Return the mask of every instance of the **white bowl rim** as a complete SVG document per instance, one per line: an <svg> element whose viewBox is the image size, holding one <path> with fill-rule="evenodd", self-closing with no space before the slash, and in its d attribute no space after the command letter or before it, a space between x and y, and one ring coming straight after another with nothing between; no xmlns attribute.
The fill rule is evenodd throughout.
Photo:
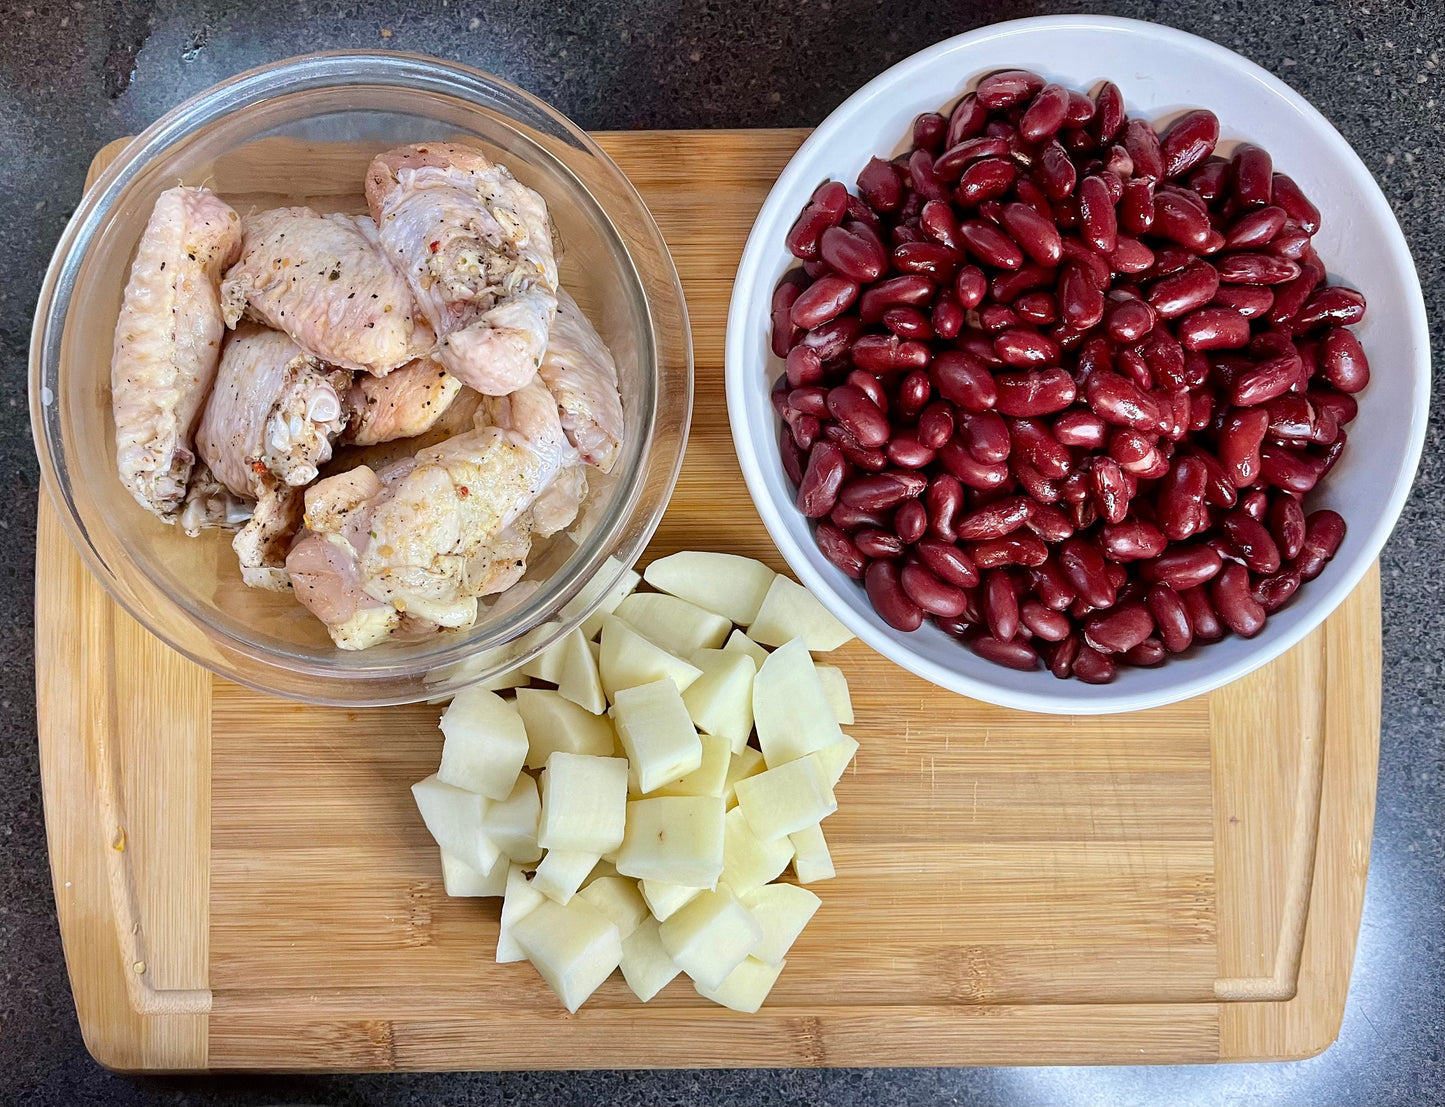
<svg viewBox="0 0 1445 1107"><path fill-rule="evenodd" d="M845 603L826 606L867 645L915 674L945 689L996 705L1049 714L1107 714L1148 709L1185 700L1220 688L1277 658L1315 629L1349 596L1375 562L1405 506L1422 456L1429 414L1430 344L1424 301L1412 255L1395 216L1369 169L1333 125L1299 93L1254 62L1205 38L1152 22L1108 16L1034 16L993 24L942 41L890 67L844 101L808 137L779 176L755 219L738 266L726 327L725 376L729 421L740 466L753 503L783 558L809 589L825 600L837 591L835 583L820 573L785 524L776 504L769 498L758 455L746 431L746 394L754 383L747 378L744 334L763 261L779 247L765 229L777 218L787 192L816 150L831 143L862 104L911 79L941 56L963 47L1041 30L1101 30L1166 42L1192 51L1275 92L1312 124L1352 177L1358 199L1384 228L1392 263L1400 270L1410 295L1400 306L1421 356L1412 367L1426 401L1417 405L1409 422L1405 464L1391 488L1388 501L1355 557L1312 586L1308 616L1243 658L1155 691L1109 693L1096 687L1088 699L1071 694L1066 681L1048 694L1003 688L919 656L905 641L860 617Z"/></svg>

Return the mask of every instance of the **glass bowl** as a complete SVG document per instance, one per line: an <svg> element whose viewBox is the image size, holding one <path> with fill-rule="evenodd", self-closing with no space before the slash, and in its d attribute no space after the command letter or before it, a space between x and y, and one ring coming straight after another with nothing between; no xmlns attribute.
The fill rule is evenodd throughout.
<svg viewBox="0 0 1445 1107"><path fill-rule="evenodd" d="M620 170L587 135L543 102L480 71L406 54L327 53L298 58L250 71L205 92L169 112L130 143L83 198L57 247L39 299L30 359L30 411L44 485L87 566L130 614L174 649L225 678L291 699L343 705L381 705L441 695L519 664L577 626L641 553L666 508L680 468L691 413L692 353L685 302L669 252L648 210ZM590 495L571 530L535 545L524 582L484 605L474 628L354 652L335 649L321 624L292 597L243 586L229 533L211 531L191 540L137 506L118 482L109 381L112 336L132 256L158 193L177 184L206 184L240 211L302 203L324 211L365 211L362 178L372 156L395 145L446 139L475 144L546 198L561 243L560 276L615 353L625 411L625 444L611 474L588 470Z"/></svg>

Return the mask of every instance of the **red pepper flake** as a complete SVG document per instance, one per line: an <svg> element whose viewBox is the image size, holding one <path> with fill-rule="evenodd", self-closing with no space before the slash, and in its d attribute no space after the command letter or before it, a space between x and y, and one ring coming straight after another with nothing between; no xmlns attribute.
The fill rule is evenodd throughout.
<svg viewBox="0 0 1445 1107"><path fill-rule="evenodd" d="M438 252L440 244L439 240L436 240L429 243L429 248L432 253Z"/></svg>
<svg viewBox="0 0 1445 1107"><path fill-rule="evenodd" d="M468 497L470 493L468 487L464 485L458 487L458 498L464 499Z"/></svg>

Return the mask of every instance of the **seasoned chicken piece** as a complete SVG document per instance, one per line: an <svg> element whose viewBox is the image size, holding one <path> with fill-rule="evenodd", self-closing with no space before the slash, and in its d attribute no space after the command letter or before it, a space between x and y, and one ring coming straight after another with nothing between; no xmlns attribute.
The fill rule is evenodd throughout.
<svg viewBox="0 0 1445 1107"><path fill-rule="evenodd" d="M354 414L345 436L347 442L361 447L421 435L430 430L446 413L463 388L461 382L446 372L438 361L426 358L416 360L380 378L367 375L359 375L352 385L348 399Z"/></svg>
<svg viewBox="0 0 1445 1107"><path fill-rule="evenodd" d="M254 504L249 497L237 496L217 480L203 461L198 461L193 467L186 494L177 522L188 536L197 537L203 529L221 529L235 531L252 517Z"/></svg>
<svg viewBox="0 0 1445 1107"><path fill-rule="evenodd" d="M307 491L305 530L287 558L287 567L302 602L327 624L334 640L341 648L362 649L391 634L405 617L410 627L468 627L476 620L477 597L506 587L521 575L530 541L530 509L563 470L577 466L577 455L563 434L555 403L537 380L515 394L483 405L478 413L494 423L458 435L376 473L364 466L322 481ZM376 605L384 605L396 619L381 614Z"/></svg>
<svg viewBox="0 0 1445 1107"><path fill-rule="evenodd" d="M560 408L563 427L585 461L607 473L614 463L623 435L623 413L615 362L605 343L571 296L559 287L557 313L552 326L545 355L538 372Z"/></svg>
<svg viewBox="0 0 1445 1107"><path fill-rule="evenodd" d="M235 260L241 244L241 220L231 208L205 188L178 187L163 192L157 200L133 261L116 327L112 363L112 398L119 477L137 503L171 524L183 505L194 462L192 433L220 359L224 322L217 288L223 271Z"/></svg>
<svg viewBox="0 0 1445 1107"><path fill-rule="evenodd" d="M540 195L516 181L508 171L465 145L438 143L396 148L372 160L365 189L383 250L406 277L417 304L437 335L436 358L463 383L485 394L505 395L528 383L539 367L557 304L557 271L546 205Z"/></svg>
<svg viewBox="0 0 1445 1107"><path fill-rule="evenodd" d="M226 346L197 434L197 449L212 474L234 494L258 501L251 519L233 541L246 583L275 590L287 588L284 561L290 539L300 525L301 501L298 489L314 480L332 453L332 442L346 425L351 410L345 400L352 373L327 366L300 349L287 335L252 324L243 324Z"/></svg>
<svg viewBox="0 0 1445 1107"><path fill-rule="evenodd" d="M221 289L227 323L233 326L244 312L289 336L306 352L333 365L381 376L410 361L430 347L435 337L424 323L418 325L407 283L381 252L366 216L321 215L306 206L268 210L246 217L240 261L228 271Z"/></svg>

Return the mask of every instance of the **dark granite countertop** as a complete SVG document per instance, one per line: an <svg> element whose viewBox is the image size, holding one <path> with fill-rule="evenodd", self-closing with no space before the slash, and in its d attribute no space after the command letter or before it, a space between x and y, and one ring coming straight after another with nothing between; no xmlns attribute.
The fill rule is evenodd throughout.
<svg viewBox="0 0 1445 1107"><path fill-rule="evenodd" d="M869 0L643 0L635 3L444 0L432 3L332 0L222 4L212 0L45 3L38 0L0 0L0 361L8 398L0 407L0 480L14 512L0 517L0 576L7 601L0 615L0 973L0 1100L7 1103L292 1102L389 1104L442 1102L1043 1102L1445 1103L1445 772L1445 626L1442 615L1445 390L1438 383L1422 474L1383 561L1385 650L1383 727L1376 833L1353 980L1340 1041L1320 1057L1300 1063L1202 1068L1021 1069L429 1075L250 1079L137 1079L110 1074L88 1058L76 1024L57 930L45 851L34 724L32 578L37 477L24 396L31 317L41 277L96 149L117 136L134 133L183 98L252 65L321 48L394 48L454 58L496 73L554 103L584 127L597 128L810 126L885 66L949 35L1006 18L1086 10L1153 19L1211 38L1257 61L1306 95L1353 143L1394 204L1421 271L1438 365L1445 348L1445 205L1440 178L1445 161L1445 7L1440 0L1141 0L874 3Z"/></svg>

